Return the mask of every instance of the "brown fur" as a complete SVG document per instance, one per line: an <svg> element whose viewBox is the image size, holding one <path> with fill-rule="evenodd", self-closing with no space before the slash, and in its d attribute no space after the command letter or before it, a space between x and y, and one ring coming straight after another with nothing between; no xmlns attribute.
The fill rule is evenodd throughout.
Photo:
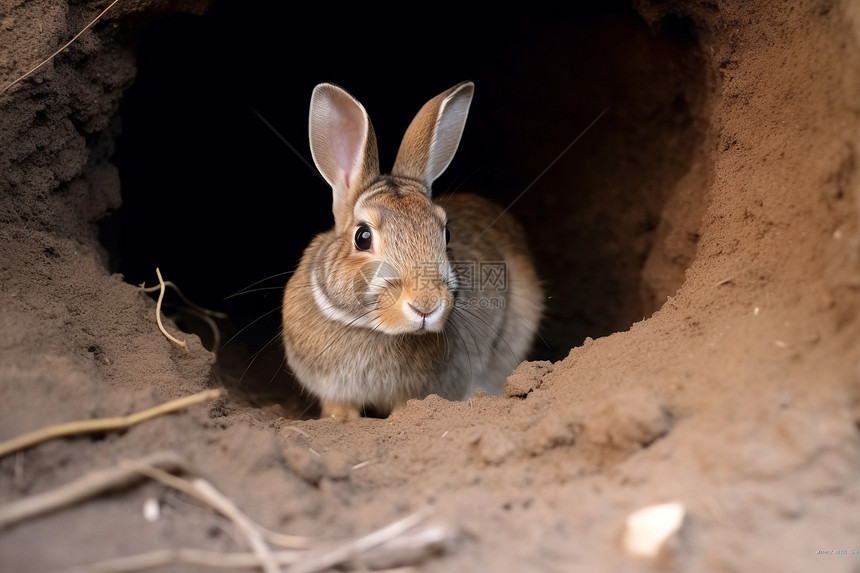
<svg viewBox="0 0 860 573"><path fill-rule="evenodd" d="M478 386L497 394L509 373L528 351L541 315L543 296L518 224L493 204L475 195L452 195L440 207L431 200L430 186L447 165L456 148L471 98L472 84L460 84L428 102L417 115L404 138L391 176L379 175L375 141L368 115L357 101L335 86L324 84L315 89L311 113L311 146L318 168L332 186L335 228L314 238L285 289L283 309L284 340L289 363L302 384L322 401L324 416L352 417L368 406L384 413L403 406L407 400L435 393L449 399L466 399ZM503 268L507 281L501 285L467 285L468 274L462 268L483 263ZM373 235L370 249L362 252L353 242L359 225L366 225ZM445 224L452 234L449 246L445 244Z"/></svg>

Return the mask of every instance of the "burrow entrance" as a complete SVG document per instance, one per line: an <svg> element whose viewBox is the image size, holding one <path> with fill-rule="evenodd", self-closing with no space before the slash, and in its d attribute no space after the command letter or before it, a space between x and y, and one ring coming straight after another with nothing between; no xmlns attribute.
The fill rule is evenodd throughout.
<svg viewBox="0 0 860 573"><path fill-rule="evenodd" d="M709 82L694 29L688 20L668 17L652 29L624 3L599 2L548 17L534 12L503 15L490 24L483 15L402 22L395 28L360 12L334 21L321 12L299 18L287 6L270 5L266 14L249 11L245 3L224 1L203 16L176 15L151 24L140 33L137 80L122 102L122 133L115 156L122 182L123 207L103 224L103 241L111 252L113 267L131 283L154 282L156 265L198 304L230 313L216 374L259 400L273 398L291 405L297 392L284 368L278 334L280 297L285 280L312 236L331 226L330 191L313 170L307 146L307 107L313 85L324 80L340 84L357 96L368 109L378 135L383 168L390 167L405 127L425 100L466 78L476 82L476 95L459 154L435 188L436 195L464 190L483 193L511 209L524 225L548 294L548 313L532 358L559 359L585 339L624 330L653 312L682 285L685 269L694 258L709 169L699 155Z"/></svg>

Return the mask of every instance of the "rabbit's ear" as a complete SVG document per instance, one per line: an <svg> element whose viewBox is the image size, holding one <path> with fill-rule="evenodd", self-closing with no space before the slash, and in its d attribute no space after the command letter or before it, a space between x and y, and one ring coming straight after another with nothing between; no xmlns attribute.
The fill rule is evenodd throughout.
<svg viewBox="0 0 860 573"><path fill-rule="evenodd" d="M333 189L333 210L336 228L342 231L351 219L351 213L360 192L379 177L379 164L377 146L372 124L363 106L354 98L339 86L324 83L315 87L311 99L309 123L309 140L313 159L320 172Z"/></svg>
<svg viewBox="0 0 860 573"><path fill-rule="evenodd" d="M474 90L474 84L470 82L463 82L430 100L421 109L411 123L404 136L392 171L392 175L416 179L423 182L430 193L432 183L445 171L457 150L465 125Z"/></svg>

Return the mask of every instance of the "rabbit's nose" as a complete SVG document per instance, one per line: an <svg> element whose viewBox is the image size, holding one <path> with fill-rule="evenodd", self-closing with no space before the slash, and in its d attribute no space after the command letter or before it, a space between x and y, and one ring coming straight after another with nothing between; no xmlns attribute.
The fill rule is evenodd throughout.
<svg viewBox="0 0 860 573"><path fill-rule="evenodd" d="M408 307L421 318L424 318L435 311L440 305L439 299L434 301L425 301L427 302L417 301L409 302Z"/></svg>

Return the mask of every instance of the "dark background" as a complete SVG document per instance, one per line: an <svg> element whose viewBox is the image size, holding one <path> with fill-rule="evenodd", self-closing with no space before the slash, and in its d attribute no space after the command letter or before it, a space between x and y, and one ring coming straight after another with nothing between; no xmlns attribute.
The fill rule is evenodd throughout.
<svg viewBox="0 0 860 573"><path fill-rule="evenodd" d="M247 377L268 380L280 370L279 309L282 287L311 237L332 225L330 190L313 169L307 142L308 103L313 86L322 81L336 82L357 97L369 112L377 134L383 170L389 169L408 123L425 101L464 79L475 81L476 91L460 151L433 189L436 195L464 190L485 194L505 206L528 189L512 210L524 224L547 289L549 309L535 357L558 359L583 340L620 330L654 310L642 303L640 273L671 182L685 172L691 142L685 140L694 99L686 85L700 73L689 49L694 32L683 20L666 21L651 29L622 1L544 11L520 6L514 11L454 12L347 12L322 3L302 6L302 12L278 3L219 2L204 16L176 15L149 24L138 38L138 77L122 102L122 131L114 159L120 170L124 206L102 225L113 268L130 282L154 284L156 266L197 304L230 313L224 338L248 326L224 353ZM607 106L610 111L542 177L534 181ZM260 280L255 292L229 297Z"/></svg>

